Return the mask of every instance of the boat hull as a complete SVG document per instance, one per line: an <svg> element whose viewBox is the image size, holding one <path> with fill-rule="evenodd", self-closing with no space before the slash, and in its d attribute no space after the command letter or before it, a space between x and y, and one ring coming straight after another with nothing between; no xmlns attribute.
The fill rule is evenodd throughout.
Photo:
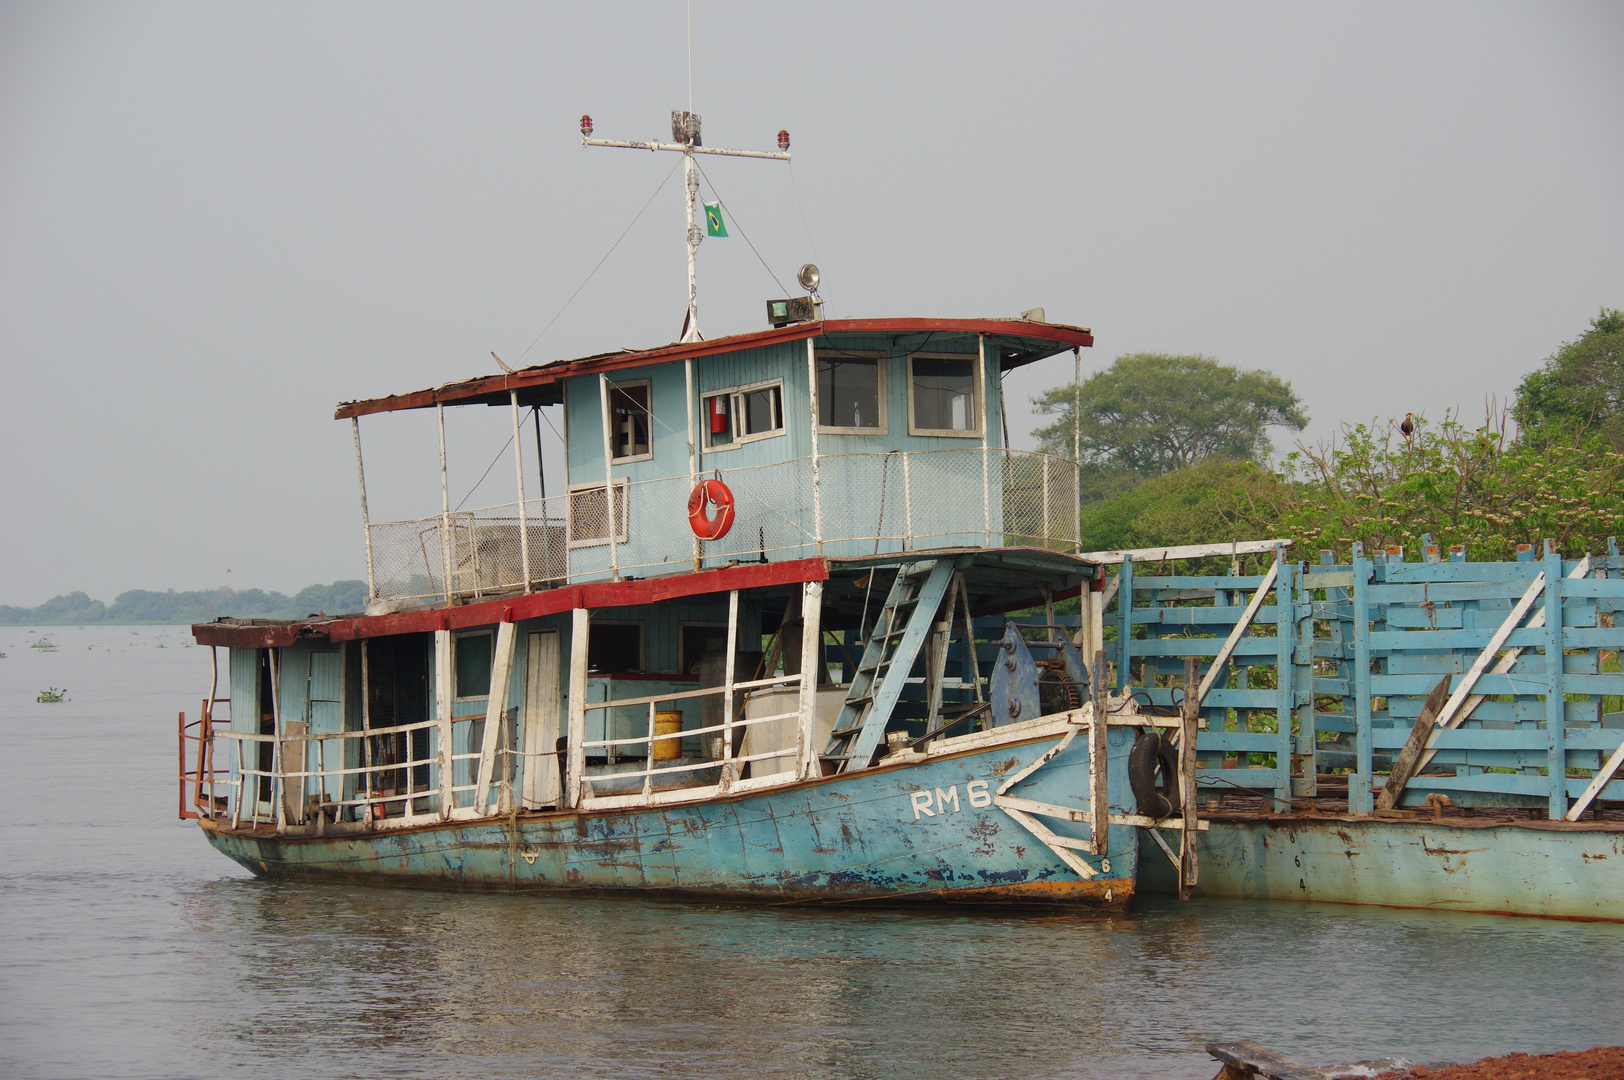
<svg viewBox="0 0 1624 1080"><path fill-rule="evenodd" d="M1392 820L1342 816L1317 816L1310 818L1211 821L1209 830L1198 834L1199 880L1195 895L1254 899L1316 901L1576 919L1624 920L1624 829L1581 826ZM1172 869L1159 852L1147 851L1140 869L1141 889L1148 893L1177 892Z"/></svg>
<svg viewBox="0 0 1624 1080"><path fill-rule="evenodd" d="M1138 835L1131 826L1110 826L1107 858L1086 860L1101 871L1090 879L1073 872L1057 854L992 802L1000 784L1060 741L1046 738L952 754L702 802L611 810L536 813L328 836L280 836L268 827L232 829L220 822L203 822L210 843L259 877L438 888L628 894L782 903L858 903L891 902L1104 907L1122 906L1132 897ZM1020 797L1068 807L1088 806L1087 740L1079 739L1012 789ZM1113 812L1127 799L1125 768L1111 769ZM1112 729L1110 754L1125 761L1129 732ZM1086 838L1086 825L1053 822L1056 834Z"/></svg>

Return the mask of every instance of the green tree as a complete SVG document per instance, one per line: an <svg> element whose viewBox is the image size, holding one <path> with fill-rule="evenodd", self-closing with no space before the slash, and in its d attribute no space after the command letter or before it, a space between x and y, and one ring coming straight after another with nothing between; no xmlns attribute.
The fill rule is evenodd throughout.
<svg viewBox="0 0 1624 1080"><path fill-rule="evenodd" d="M1538 369L1525 377L1517 390L1513 413L1526 441L1547 441L1553 438L1582 441L1588 436L1600 436L1614 450L1624 451L1624 311L1603 307L1588 331L1572 342L1566 343Z"/></svg>
<svg viewBox="0 0 1624 1080"><path fill-rule="evenodd" d="M1136 353L1119 356L1110 368L1092 375L1078 387L1070 384L1051 389L1032 401L1040 413L1058 415L1058 421L1034 432L1045 451L1070 457L1076 433L1083 463L1104 476L1125 472L1142 476L1162 475L1213 458L1232 460L1265 460L1271 448L1266 429L1275 425L1301 430L1309 420L1289 383L1264 370L1243 371L1206 356Z"/></svg>
<svg viewBox="0 0 1624 1080"><path fill-rule="evenodd" d="M1256 532L1292 538L1301 557L1326 547L1345 559L1350 542L1361 541L1369 551L1400 544L1415 553L1425 532L1440 546L1463 544L1473 562L1513 559L1516 545L1550 538L1569 557L1605 550L1607 538L1624 531L1624 453L1557 440L1545 443L1509 439L1503 415L1472 429L1448 416L1435 428L1419 417L1411 440L1399 438L1394 425L1345 427L1337 445L1315 449L1301 447L1285 459L1277 498L1233 509Z"/></svg>

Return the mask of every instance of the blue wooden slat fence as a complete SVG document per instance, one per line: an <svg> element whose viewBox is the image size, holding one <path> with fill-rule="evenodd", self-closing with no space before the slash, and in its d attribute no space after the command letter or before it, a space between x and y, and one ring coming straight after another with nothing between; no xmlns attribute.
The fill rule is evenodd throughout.
<svg viewBox="0 0 1624 1080"><path fill-rule="evenodd" d="M1470 563L1457 551L1446 562L1430 544L1425 562L1405 562L1401 548L1368 557L1356 545L1350 563L1287 561L1277 555L1277 575L1201 707L1206 726L1197 743L1201 787L1261 791L1280 801L1316 793L1316 775L1347 770L1350 811L1371 814L1391 758L1405 745L1425 698L1444 675L1455 692L1518 600L1543 573L1544 589L1493 656L1471 692L1484 695L1457 729L1438 732L1430 764L1406 786L1400 805L1417 805L1435 791L1461 805L1542 806L1552 819L1562 816L1624 736L1624 678L1616 663L1624 635L1613 619L1624 602L1624 563L1615 544L1583 568L1550 549L1539 559L1527 550L1513 563ZM1196 657L1204 674L1266 576L1177 574L1127 561L1121 567L1114 614L1108 613L1117 687L1132 685L1144 702L1171 710L1184 696L1184 657ZM1623 778L1607 785L1600 797L1624 800ZM1512 650L1520 652L1504 671L1496 671Z"/></svg>

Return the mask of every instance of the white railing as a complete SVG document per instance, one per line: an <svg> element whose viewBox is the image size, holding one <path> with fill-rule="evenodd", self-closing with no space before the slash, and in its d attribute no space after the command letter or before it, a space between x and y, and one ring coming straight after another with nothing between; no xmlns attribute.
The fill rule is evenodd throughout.
<svg viewBox="0 0 1624 1080"><path fill-rule="evenodd" d="M492 507L367 526L368 558L374 569L374 596L380 599L473 597L556 586L624 574L728 561L902 553L932 548L1026 546L1076 550L1079 532L1076 463L1036 452L974 448L819 456L815 483L812 458L705 472L720 476L735 496L735 521L725 538L699 544L687 524L687 503L692 487L687 476L614 484L614 557L605 541L608 525L603 487L595 486L552 497Z"/></svg>

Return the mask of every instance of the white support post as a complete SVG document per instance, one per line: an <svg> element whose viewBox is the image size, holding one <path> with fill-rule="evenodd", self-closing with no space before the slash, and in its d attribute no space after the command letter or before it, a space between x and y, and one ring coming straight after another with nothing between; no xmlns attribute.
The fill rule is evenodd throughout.
<svg viewBox="0 0 1624 1080"><path fill-rule="evenodd" d="M280 699L280 648L273 647L267 650L270 672L273 721L273 779L272 792L276 832L284 832L287 824L284 771L285 761L285 751L283 743L284 727Z"/></svg>
<svg viewBox="0 0 1624 1080"><path fill-rule="evenodd" d="M899 455L902 463L904 494L904 510L905 516L903 532L903 551L913 550L914 542L912 530L914 520L912 516L911 501L910 453L904 452Z"/></svg>
<svg viewBox="0 0 1624 1080"><path fill-rule="evenodd" d="M477 813L483 814L488 804L500 729L505 722L506 710L514 658L516 636L513 622L503 622L498 624L494 645L494 652L486 714L473 803Z"/></svg>
<svg viewBox="0 0 1624 1080"><path fill-rule="evenodd" d="M372 810L373 756L374 752L370 721L370 683L368 638L363 638L359 641L360 657L360 683L363 761L366 771L361 778L363 820L369 830L372 826Z"/></svg>
<svg viewBox="0 0 1624 1080"><path fill-rule="evenodd" d="M563 802L569 809L579 806L585 762L585 721L588 680L589 614L587 609L577 608L572 611L572 623L568 701L567 762Z"/></svg>
<svg viewBox="0 0 1624 1080"><path fill-rule="evenodd" d="M439 454L442 485L442 503L441 538L442 570L444 577L445 597L448 604L451 602L453 594L449 496L444 415L444 404L436 402L439 439Z"/></svg>
<svg viewBox="0 0 1624 1080"><path fill-rule="evenodd" d="M368 595L369 599L376 597L373 551L370 533L370 524L358 417L352 417L352 430L356 457L361 510L365 542L367 566Z"/></svg>
<svg viewBox="0 0 1624 1080"><path fill-rule="evenodd" d="M813 776L822 749L814 743L817 727L818 689L826 664L822 647L821 614L823 584L817 580L803 584L801 607L802 617L799 700L798 775L803 779Z"/></svg>
<svg viewBox="0 0 1624 1080"><path fill-rule="evenodd" d="M1081 533L1080 520L1081 498L1080 459L1080 347L1074 347L1074 408L1073 415L1074 437L1074 489L1075 495L1073 519L1077 529L1075 551L1081 552Z"/></svg>
<svg viewBox="0 0 1624 1080"><path fill-rule="evenodd" d="M698 485L699 437L696 426L696 403L693 359L689 358L685 362L685 379L690 492ZM693 558L693 569L697 572L702 568L703 554L703 543L695 533L692 538Z"/></svg>
<svg viewBox="0 0 1624 1080"><path fill-rule="evenodd" d="M719 786L725 791L734 778L731 774L735 704L734 684L736 679L736 660L738 641L739 590L731 590L729 594L729 604L726 654L724 668L723 708L724 714L723 750Z"/></svg>
<svg viewBox="0 0 1624 1080"><path fill-rule="evenodd" d="M605 489L606 537L610 560L611 580L619 581L612 466L613 455L612 426L612 412L610 404L610 387L606 375L599 373L599 383L602 412L603 443L605 466Z"/></svg>
<svg viewBox="0 0 1624 1080"><path fill-rule="evenodd" d="M511 390L510 395L518 500L518 511L522 567L525 593L532 592L532 579L523 462L519 407L516 390Z"/></svg>
<svg viewBox="0 0 1624 1080"><path fill-rule="evenodd" d="M438 774L439 815L442 820L449 819L452 808L453 762L453 732L452 705L454 698L454 639L450 630L436 630L435 635L436 685L435 689L437 732L436 762Z"/></svg>
<svg viewBox="0 0 1624 1080"><path fill-rule="evenodd" d="M818 437L819 417L818 383L816 361L815 339L810 336L807 340L807 354L809 385L811 470L814 517L814 532L817 555L822 556L823 536L821 505L821 486Z"/></svg>
<svg viewBox="0 0 1624 1080"><path fill-rule="evenodd" d="M979 407L983 456L983 483L984 545L991 547L990 502L990 475L989 422L986 398L989 385L984 334L977 334L978 358L978 382L974 404Z"/></svg>
<svg viewBox="0 0 1624 1080"><path fill-rule="evenodd" d="M1048 454L1042 454L1042 473L1041 477L1042 489L1042 521L1043 547L1050 547L1050 509L1049 472L1050 458Z"/></svg>

